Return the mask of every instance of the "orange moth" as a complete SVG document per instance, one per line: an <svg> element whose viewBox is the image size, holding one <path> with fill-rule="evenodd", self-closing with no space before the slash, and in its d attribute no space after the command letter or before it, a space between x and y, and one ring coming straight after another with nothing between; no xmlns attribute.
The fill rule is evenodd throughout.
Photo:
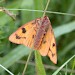
<svg viewBox="0 0 75 75"><path fill-rule="evenodd" d="M32 48L33 46L34 50L38 50L41 55L44 56L48 56L55 65L57 62L57 57L56 48L56 44L54 35L53 31L49 18L46 16L44 16L44 17L36 19L32 21L27 23L20 27L17 31L12 34L11 35L9 38L10 41L17 44L22 44L31 48Z"/></svg>

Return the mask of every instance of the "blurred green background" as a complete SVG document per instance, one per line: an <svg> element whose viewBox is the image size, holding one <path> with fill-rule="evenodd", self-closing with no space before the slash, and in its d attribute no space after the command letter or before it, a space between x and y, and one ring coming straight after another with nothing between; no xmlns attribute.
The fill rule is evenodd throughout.
<svg viewBox="0 0 75 75"><path fill-rule="evenodd" d="M47 0L0 0L0 7L4 7L8 9L14 9L10 11L17 15L16 21L12 21L14 20L6 14L2 12L0 12L0 64L1 64L7 68L13 73L16 75L21 75L22 72L24 67L24 60L25 62L27 58L29 53L29 49L26 47L22 45L18 45L11 43L8 39L11 34L12 33L17 30L17 28L30 21L39 17L42 17L43 13L44 12L37 11L37 12L33 10L44 10L45 6L46 6ZM52 75L52 73L68 60L71 56L75 55L75 15L68 15L71 14L75 14L75 0L51 0L49 5L48 7L48 11L52 11L53 13L47 13L46 14L50 19L52 26L53 27L56 39L57 47L58 63L55 65L50 61L48 57L42 57L43 64L45 64L45 68L47 75ZM63 68L65 68L64 72L63 70L60 71L58 75L70 75L75 75L75 71L71 71L75 69L75 59L74 57L67 65L67 70L68 70L67 74L65 74L66 72L66 67ZM32 62L36 62L34 60L34 52L31 57L30 62L27 69L26 74L27 75L36 75L35 68L35 64ZM0 75L10 75L0 67ZM55 12L61 12L61 14L57 13L54 13ZM24 9L30 9L28 10L23 10ZM68 14L63 14L63 13L67 13ZM17 10L19 9L21 9L21 10ZM15 8L16 10L14 10Z"/></svg>

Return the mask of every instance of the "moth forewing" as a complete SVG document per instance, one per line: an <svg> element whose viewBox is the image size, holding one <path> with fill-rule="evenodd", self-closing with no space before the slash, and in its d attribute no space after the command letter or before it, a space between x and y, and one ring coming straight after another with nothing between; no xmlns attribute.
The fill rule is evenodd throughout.
<svg viewBox="0 0 75 75"><path fill-rule="evenodd" d="M56 43L54 34L51 24L49 28L50 31L49 36L50 34L49 38L50 36L50 45L48 55L50 58L52 62L56 64L57 62L57 56Z"/></svg>

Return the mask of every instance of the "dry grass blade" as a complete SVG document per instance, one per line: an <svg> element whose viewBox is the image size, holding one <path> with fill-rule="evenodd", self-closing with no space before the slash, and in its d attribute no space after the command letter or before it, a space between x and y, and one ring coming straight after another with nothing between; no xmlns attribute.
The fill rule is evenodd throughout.
<svg viewBox="0 0 75 75"><path fill-rule="evenodd" d="M59 67L57 67L49 65L44 64L44 67L47 69L57 70ZM75 73L75 70L67 69L67 71L65 68L64 68L60 70L65 72L66 71L69 73ZM25 64L26 62L27 61L20 60L16 62L20 64ZM35 65L35 63L33 62L29 62L28 65L36 66Z"/></svg>
<svg viewBox="0 0 75 75"><path fill-rule="evenodd" d="M13 20L16 20L16 15L12 13L8 10L3 7L0 7L0 11L4 12L5 13L10 16Z"/></svg>

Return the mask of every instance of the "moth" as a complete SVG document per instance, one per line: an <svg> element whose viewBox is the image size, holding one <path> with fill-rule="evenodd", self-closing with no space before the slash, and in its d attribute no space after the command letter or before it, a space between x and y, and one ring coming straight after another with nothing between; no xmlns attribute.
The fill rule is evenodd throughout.
<svg viewBox="0 0 75 75"><path fill-rule="evenodd" d="M43 16L45 17L38 18L25 24L18 29L17 31L10 35L9 40L14 43L18 44L22 44L30 48L32 48L33 46L34 50L38 50L41 55L44 56L48 56L53 63L56 64L57 62L56 43L53 30L49 19L47 16Z"/></svg>

